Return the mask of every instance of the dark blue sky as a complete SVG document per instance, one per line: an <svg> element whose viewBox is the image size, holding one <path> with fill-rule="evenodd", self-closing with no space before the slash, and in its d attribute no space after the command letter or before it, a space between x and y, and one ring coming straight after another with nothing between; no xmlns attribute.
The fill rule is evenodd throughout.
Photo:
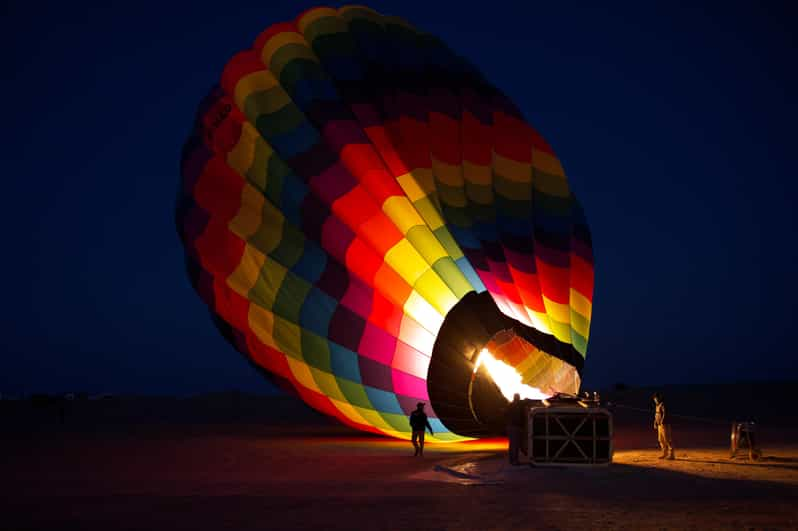
<svg viewBox="0 0 798 531"><path fill-rule="evenodd" d="M591 224L597 262L593 320L585 377L588 388L627 383L686 383L795 378L796 260L796 159L798 17L789 2L718 3L679 8L674 3L627 2L598 7L595 2L392 2L370 3L383 13L403 16L417 26L440 36L515 100L558 153ZM181 247L172 223L181 145L190 129L196 106L234 52L249 46L259 31L274 22L288 20L312 4L268 1L255 7L198 1L192 2L138 2L126 7L82 7L74 3L11 2L3 7L4 102L2 207L4 300L0 391L23 392L68 390L186 393L233 388L267 392L271 387L219 336L184 273Z"/></svg>

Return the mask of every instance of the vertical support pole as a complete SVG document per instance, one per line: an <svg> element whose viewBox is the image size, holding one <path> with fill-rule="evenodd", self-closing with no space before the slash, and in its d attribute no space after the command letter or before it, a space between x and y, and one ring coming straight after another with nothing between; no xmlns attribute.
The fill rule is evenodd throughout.
<svg viewBox="0 0 798 531"><path fill-rule="evenodd" d="M549 415L547 410L544 414L546 430L545 433L546 448L545 457L546 462L549 462L550 458L549 445Z"/></svg>

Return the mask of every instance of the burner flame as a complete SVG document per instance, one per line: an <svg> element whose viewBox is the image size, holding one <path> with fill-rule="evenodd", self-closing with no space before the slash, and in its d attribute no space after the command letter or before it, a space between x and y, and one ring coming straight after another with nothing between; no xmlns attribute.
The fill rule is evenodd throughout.
<svg viewBox="0 0 798 531"><path fill-rule="evenodd" d="M494 381L504 397L509 401L512 401L514 393L518 393L521 399L529 399L540 400L548 398L552 396L552 394L544 392L537 388L527 385L522 382L522 376L510 365L502 361L497 359L484 347L478 355L473 371L475 375L481 365L485 366L489 375Z"/></svg>

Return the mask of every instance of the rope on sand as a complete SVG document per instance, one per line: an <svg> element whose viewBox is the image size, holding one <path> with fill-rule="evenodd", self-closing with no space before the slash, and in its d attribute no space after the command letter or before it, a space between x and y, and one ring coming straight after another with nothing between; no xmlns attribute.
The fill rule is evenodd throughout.
<svg viewBox="0 0 798 531"><path fill-rule="evenodd" d="M683 415L668 413L668 417L678 418L683 419L714 424L721 424L728 425L732 424L732 421L702 417ZM651 414L653 413L653 410L628 406L612 402L610 407L615 407L630 410Z"/></svg>

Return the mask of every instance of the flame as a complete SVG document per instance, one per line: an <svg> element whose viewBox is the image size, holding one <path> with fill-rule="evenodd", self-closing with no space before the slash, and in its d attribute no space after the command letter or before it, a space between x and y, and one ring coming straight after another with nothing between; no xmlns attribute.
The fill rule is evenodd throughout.
<svg viewBox="0 0 798 531"><path fill-rule="evenodd" d="M489 374L498 387L502 394L508 401L512 401L514 393L518 393L522 399L530 399L541 400L547 398L553 395L544 392L537 388L527 385L522 382L522 376L510 365L502 361L495 358L487 349L483 348L477 358L473 371L476 373L480 366L484 364Z"/></svg>

